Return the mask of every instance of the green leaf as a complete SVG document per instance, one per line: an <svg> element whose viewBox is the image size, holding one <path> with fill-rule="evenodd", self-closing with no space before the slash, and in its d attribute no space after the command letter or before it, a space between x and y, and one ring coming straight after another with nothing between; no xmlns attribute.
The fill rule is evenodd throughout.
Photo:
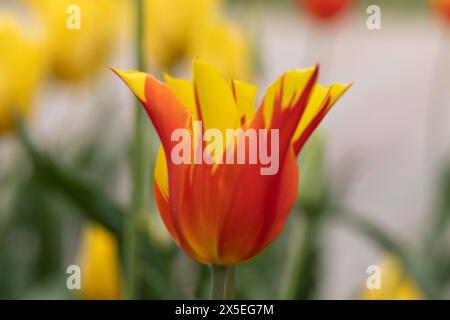
<svg viewBox="0 0 450 320"><path fill-rule="evenodd" d="M101 192L100 188L96 188L93 183L84 180L71 169L63 167L57 164L46 154L40 151L34 146L25 129L19 121L18 128L18 132L20 140L32 163L35 175L39 178L40 182L55 193L59 194L81 210L80 211L90 219L99 223L114 233L117 237L121 238L123 219L123 215L122 211L111 199Z"/></svg>

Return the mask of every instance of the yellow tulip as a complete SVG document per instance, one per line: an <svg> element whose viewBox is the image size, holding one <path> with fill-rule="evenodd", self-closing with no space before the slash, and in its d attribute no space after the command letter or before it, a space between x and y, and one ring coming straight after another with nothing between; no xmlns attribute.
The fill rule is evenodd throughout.
<svg viewBox="0 0 450 320"><path fill-rule="evenodd" d="M250 49L244 36L238 27L233 23L226 21L218 21L204 26L200 31L194 34L193 40L191 46L191 55L192 59L198 58L213 65L227 78L248 80L250 77Z"/></svg>
<svg viewBox="0 0 450 320"><path fill-rule="evenodd" d="M102 65L106 66L105 60L112 49L117 36L121 5L120 0L36 0L28 0L41 19L47 33L52 61L53 72L59 78L67 80L78 80L90 74Z"/></svg>
<svg viewBox="0 0 450 320"><path fill-rule="evenodd" d="M114 235L99 225L88 225L84 230L80 254L81 254L81 275L82 279L81 288L81 298L86 299L109 300L122 298L121 273L118 251L118 242Z"/></svg>
<svg viewBox="0 0 450 320"><path fill-rule="evenodd" d="M425 298L414 282L407 276L402 268L401 263L394 257L387 257L383 259L380 266L381 272L381 289L367 289L363 292L362 297L363 299L372 300L420 300Z"/></svg>
<svg viewBox="0 0 450 320"><path fill-rule="evenodd" d="M45 61L44 46L42 41L39 36L27 31L18 21L14 16L8 13L0 13L0 133L7 133L14 129L12 118L15 114L26 118L30 113L34 95L38 87L45 76L46 65Z"/></svg>
<svg viewBox="0 0 450 320"><path fill-rule="evenodd" d="M217 0L145 0L145 46L149 59L149 65L164 71L168 69L176 63L181 57L185 56L188 51L193 34L200 31L204 25L208 24L208 21L213 21L217 17L221 1Z"/></svg>

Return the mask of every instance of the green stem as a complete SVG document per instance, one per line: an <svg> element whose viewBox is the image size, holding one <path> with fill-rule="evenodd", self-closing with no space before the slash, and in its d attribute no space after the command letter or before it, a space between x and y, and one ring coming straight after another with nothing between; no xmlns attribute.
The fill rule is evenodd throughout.
<svg viewBox="0 0 450 320"><path fill-rule="evenodd" d="M144 138L145 134L145 117L143 109L137 102L133 135L132 154L132 177L133 181L132 194L132 200L130 216L125 225L125 229L126 267L126 276L128 299L135 299L137 296L137 291L138 257L137 234L136 225L139 214L145 210L146 200L145 196L146 186L146 163L145 142ZM136 51L137 69L144 71L145 67L143 52L143 0L135 0L137 21L136 30Z"/></svg>
<svg viewBox="0 0 450 320"><path fill-rule="evenodd" d="M211 291L211 299L214 300L223 300L224 296L228 267L225 266L213 265L211 267L212 280Z"/></svg>
<svg viewBox="0 0 450 320"><path fill-rule="evenodd" d="M203 264L198 264L198 275L197 282L196 286L194 290L194 298L197 299L201 299L201 297L204 287L208 281L208 276L209 270L208 266L207 266Z"/></svg>
<svg viewBox="0 0 450 320"><path fill-rule="evenodd" d="M233 300L235 297L235 290L236 266L229 266L227 271L226 278L226 282L224 292L224 299L227 300Z"/></svg>
<svg viewBox="0 0 450 320"><path fill-rule="evenodd" d="M302 224L298 218L292 222L291 238L289 242L288 258L286 264L286 269L284 273L283 283L281 289L281 298L290 300L295 299L308 299L312 293L308 283L311 281L311 276L310 272L311 264L314 264L313 259L319 224L316 218L305 216ZM298 232L301 228L303 232Z"/></svg>

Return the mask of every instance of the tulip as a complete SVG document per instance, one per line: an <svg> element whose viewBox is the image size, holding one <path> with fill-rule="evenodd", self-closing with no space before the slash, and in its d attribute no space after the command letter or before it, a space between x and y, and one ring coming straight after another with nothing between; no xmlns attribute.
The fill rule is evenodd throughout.
<svg viewBox="0 0 450 320"><path fill-rule="evenodd" d="M28 32L17 20L14 16L6 13L0 13L0 134L10 132L14 129L13 120L14 116L26 117L30 114L34 96L39 86L44 80L46 72L46 62L43 42L38 35Z"/></svg>
<svg viewBox="0 0 450 320"><path fill-rule="evenodd" d="M215 68L201 61L195 61L193 65L193 82L166 76L166 84L148 74L136 71L122 71L113 69L128 86L144 107L157 132L162 143L155 165L154 184L155 199L162 218L169 232L179 246L192 258L204 264L230 266L248 261L260 252L276 238L285 224L289 213L296 199L299 177L296 158L309 137L333 105L350 86L337 84L326 87L317 84L318 67L294 70L285 73L269 87L260 108L255 113L254 104L256 87L240 81L226 81ZM178 145L172 138L172 133L179 129L187 131L195 138L194 123L201 120L205 129L214 129L221 133L231 129L279 130L279 146L271 152L278 152L280 166L278 172L272 175L261 174L262 163L229 164L223 161L225 149L215 150L208 154L214 162L175 163L172 159L172 152ZM252 147L247 145L246 153L247 159Z"/></svg>
<svg viewBox="0 0 450 320"><path fill-rule="evenodd" d="M303 7L316 18L320 20L328 20L332 19L336 17L340 14L351 4L351 0L297 0L300 6Z"/></svg>
<svg viewBox="0 0 450 320"><path fill-rule="evenodd" d="M195 33L191 44L189 56L193 59L197 58L210 64L215 66L222 74L229 78L236 79L249 79L251 75L250 49L247 41L240 29L233 23L223 20L218 20L202 28L199 32Z"/></svg>
<svg viewBox="0 0 450 320"><path fill-rule="evenodd" d="M149 58L149 65L161 70L168 70L187 54L189 50L193 35L199 32L202 32L202 28L210 22L215 20L218 15L219 8L222 1L218 0L145 0L145 48Z"/></svg>
<svg viewBox="0 0 450 320"><path fill-rule="evenodd" d="M400 263L397 258L390 256L383 258L380 265L381 277L380 288L367 289L363 292L362 297L363 299L372 300L419 300L424 299L424 296L416 285L405 273Z"/></svg>
<svg viewBox="0 0 450 320"><path fill-rule="evenodd" d="M436 12L443 16L447 22L450 22L450 0L432 0L432 3L434 8Z"/></svg>
<svg viewBox="0 0 450 320"><path fill-rule="evenodd" d="M58 78L65 80L79 80L91 74L103 65L112 49L117 36L121 5L119 0L36 0L27 0L36 12L42 23L47 34L53 74ZM79 29L68 26L69 19L76 19L77 12L68 10L75 6L79 7Z"/></svg>
<svg viewBox="0 0 450 320"><path fill-rule="evenodd" d="M118 243L115 237L111 232L99 225L95 224L89 224L83 231L83 238L80 252L81 280L81 298L86 299L104 300L121 299L122 297L121 275L118 251Z"/></svg>

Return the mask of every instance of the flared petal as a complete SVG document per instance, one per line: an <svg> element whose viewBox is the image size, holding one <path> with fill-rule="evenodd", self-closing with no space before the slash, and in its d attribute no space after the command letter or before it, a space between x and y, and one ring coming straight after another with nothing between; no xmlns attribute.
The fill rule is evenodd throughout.
<svg viewBox="0 0 450 320"><path fill-rule="evenodd" d="M279 150L280 158L284 155L290 146L297 127L304 114L316 83L319 72L319 66L312 67L314 68L294 70L286 72L271 85L269 87L264 98L262 105L254 119L252 126L254 128L278 129L280 133L279 136ZM263 120L263 125L261 122L261 117Z"/></svg>
<svg viewBox="0 0 450 320"><path fill-rule="evenodd" d="M293 107L295 101L298 101L313 74L317 72L317 67L313 67L306 69L299 69L286 72L273 83L269 87L266 92L263 102L262 107L264 118L265 128L271 127L272 117L277 112L273 109L278 105L280 110Z"/></svg>
<svg viewBox="0 0 450 320"><path fill-rule="evenodd" d="M316 84L312 92L311 96L304 113L299 123L292 140L296 154L298 154L306 141L319 124L326 114L342 95L347 91L351 84L344 85L338 84L334 84L326 87Z"/></svg>
<svg viewBox="0 0 450 320"><path fill-rule="evenodd" d="M111 68L124 82L129 88L132 92L142 103L146 102L145 88L145 84L146 80L149 75L143 72L136 71L132 70L126 70L122 71L114 68Z"/></svg>

